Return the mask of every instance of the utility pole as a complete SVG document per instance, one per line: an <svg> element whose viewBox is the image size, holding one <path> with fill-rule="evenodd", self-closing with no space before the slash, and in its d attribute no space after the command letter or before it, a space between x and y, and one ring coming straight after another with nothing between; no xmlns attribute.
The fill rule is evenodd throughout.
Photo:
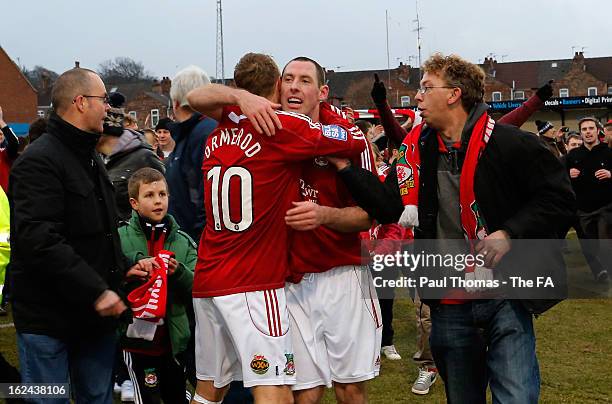
<svg viewBox="0 0 612 404"><path fill-rule="evenodd" d="M389 35L388 14L388 10L385 10L386 22L386 42L387 60L388 80L388 88L391 89L391 83L390 62L389 41Z"/></svg>
<svg viewBox="0 0 612 404"><path fill-rule="evenodd" d="M421 42L421 32L423 28L420 24L419 12L418 5L418 0L416 0L415 7L416 5L416 19L413 21L417 23L417 28L412 32L417 32L417 37L418 57L418 61L420 74L420 78L422 78L422 68L421 70L422 63Z"/></svg>
<svg viewBox="0 0 612 404"><path fill-rule="evenodd" d="M223 33L222 8L222 0L217 0L217 23L216 46L216 77L218 81L220 79L222 84L225 84L224 65L224 56Z"/></svg>

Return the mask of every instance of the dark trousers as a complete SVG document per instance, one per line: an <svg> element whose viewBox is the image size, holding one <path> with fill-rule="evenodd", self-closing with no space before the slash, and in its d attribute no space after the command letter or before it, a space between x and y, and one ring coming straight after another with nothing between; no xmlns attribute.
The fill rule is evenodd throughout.
<svg viewBox="0 0 612 404"><path fill-rule="evenodd" d="M22 383L69 383L74 400L77 404L85 403L90 404L113 404L112 387L112 376L117 338L114 332L97 336L68 341L37 334L27 334L17 332L17 339L19 354ZM49 404L69 404L69 398L34 398L27 401L32 403Z"/></svg>
<svg viewBox="0 0 612 404"><path fill-rule="evenodd" d="M0 301L0 306L4 307L8 304L9 300L10 292L10 271L11 265L9 261L5 269L5 279Z"/></svg>
<svg viewBox="0 0 612 404"><path fill-rule="evenodd" d="M612 269L611 254L612 244L612 205L611 205L589 213L579 211L575 226L583 254L595 278L596 276L603 271Z"/></svg>
<svg viewBox="0 0 612 404"><path fill-rule="evenodd" d="M505 300L476 300L463 304L437 304L431 306L432 327L430 342L433 356L439 372L445 383L447 402L451 404L486 404L486 389L490 386L493 404L537 404L540 390L540 377L535 348L535 337L531 316L519 301Z"/></svg>
<svg viewBox="0 0 612 404"><path fill-rule="evenodd" d="M129 379L129 375L123 358L123 350L118 346L116 353L115 363L113 372L114 378L114 382L121 386L123 382Z"/></svg>
<svg viewBox="0 0 612 404"><path fill-rule="evenodd" d="M383 327L382 330L382 346L386 346L393 345L394 330L392 325L393 317L393 312L394 298L385 298L379 300L380 307Z"/></svg>
<svg viewBox="0 0 612 404"><path fill-rule="evenodd" d="M184 369L170 353L160 356L153 356L124 351L123 356L131 380L134 385L134 402L137 404L160 404L162 401L166 404L178 404L187 402L186 393L186 378Z"/></svg>
<svg viewBox="0 0 612 404"><path fill-rule="evenodd" d="M0 353L0 383L10 383L17 384L21 382L21 377L19 371L9 363L8 363L4 357ZM6 399L6 404L12 404L25 403L25 401L20 399Z"/></svg>

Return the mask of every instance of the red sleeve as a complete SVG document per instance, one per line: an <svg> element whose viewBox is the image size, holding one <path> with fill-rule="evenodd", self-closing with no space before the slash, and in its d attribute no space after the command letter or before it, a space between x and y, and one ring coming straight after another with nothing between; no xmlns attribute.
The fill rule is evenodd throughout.
<svg viewBox="0 0 612 404"><path fill-rule="evenodd" d="M400 241L405 239L406 233L404 228L398 224L387 224L378 226L377 241L372 244L375 246L373 253L378 254L393 254L400 250Z"/></svg>
<svg viewBox="0 0 612 404"><path fill-rule="evenodd" d="M360 153L358 158L352 159L353 163L363 168L376 174L376 170L374 154L370 142L367 141L359 128L352 124L346 119L346 115L339 109L323 101L320 105L320 120L324 125L324 127L328 125L332 126L337 125L352 133L356 137L364 139L365 149ZM337 157L346 157L336 154Z"/></svg>
<svg viewBox="0 0 612 404"><path fill-rule="evenodd" d="M501 117L498 121L500 123L511 125L518 127L522 126L530 117L534 113L540 109L544 104L538 96L534 94L520 106Z"/></svg>
<svg viewBox="0 0 612 404"><path fill-rule="evenodd" d="M355 132L338 125L324 125L312 122L309 118L302 115L288 112L277 111L283 127L282 136L277 135L278 139L273 140L283 146L283 154L288 160L305 159L319 156L332 155L347 158L356 158L365 149L367 141L360 131Z"/></svg>
<svg viewBox="0 0 612 404"><path fill-rule="evenodd" d="M385 103L381 105L377 105L381 123L385 131L385 134L388 138L394 145L398 149L407 133L396 120L387 101ZM412 119L414 123L414 116Z"/></svg>

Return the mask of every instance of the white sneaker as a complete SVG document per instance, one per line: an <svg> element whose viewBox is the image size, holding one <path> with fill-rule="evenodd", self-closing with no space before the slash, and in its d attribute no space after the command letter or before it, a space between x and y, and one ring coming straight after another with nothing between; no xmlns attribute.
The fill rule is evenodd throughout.
<svg viewBox="0 0 612 404"><path fill-rule="evenodd" d="M412 391L414 394L423 395L428 394L431 386L436 382L438 373L435 370L426 368L419 368L419 374L412 387Z"/></svg>
<svg viewBox="0 0 612 404"><path fill-rule="evenodd" d="M113 393L117 395L119 395L121 392L121 386L117 383L115 381L113 388Z"/></svg>
<svg viewBox="0 0 612 404"><path fill-rule="evenodd" d="M124 402L133 402L134 400L134 388L133 384L130 380L126 380L121 386L121 401Z"/></svg>
<svg viewBox="0 0 612 404"><path fill-rule="evenodd" d="M382 352L388 360L401 360L401 357L397 351L394 345L390 345L388 346L383 346L381 349Z"/></svg>

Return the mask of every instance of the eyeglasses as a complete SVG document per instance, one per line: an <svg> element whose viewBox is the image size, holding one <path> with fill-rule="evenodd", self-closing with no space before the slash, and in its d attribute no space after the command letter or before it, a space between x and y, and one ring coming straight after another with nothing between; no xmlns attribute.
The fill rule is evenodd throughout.
<svg viewBox="0 0 612 404"><path fill-rule="evenodd" d="M110 99L109 98L108 94L106 94L102 96L90 95L81 95L82 97L89 98L96 98L101 99L104 104L109 104ZM76 97L73 101L74 102L76 101Z"/></svg>
<svg viewBox="0 0 612 404"><path fill-rule="evenodd" d="M423 86L425 87L420 87L418 90L419 93L423 95L427 93L431 89L437 88L441 88L452 89L457 87L443 86Z"/></svg>

